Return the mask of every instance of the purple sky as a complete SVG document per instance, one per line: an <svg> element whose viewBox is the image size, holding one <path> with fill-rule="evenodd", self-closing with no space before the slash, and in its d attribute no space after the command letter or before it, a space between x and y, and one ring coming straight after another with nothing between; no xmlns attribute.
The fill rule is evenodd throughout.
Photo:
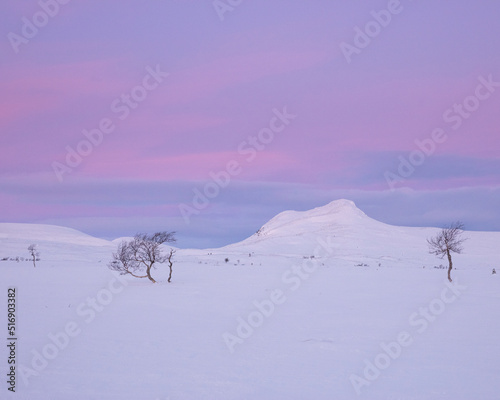
<svg viewBox="0 0 500 400"><path fill-rule="evenodd" d="M216 11L213 1L76 1L26 1L4 1L0 7L0 119L2 156L0 160L0 222L46 223L73 227L98 237L111 238L161 230L177 230L180 247L220 246L246 238L277 213L287 209L306 210L340 198L352 199L371 217L396 225L439 226L460 219L471 230L500 230L500 69L500 3L463 1L342 1L248 0ZM201 206L192 202L196 192L207 190L211 197ZM229 176L229 184L217 187L211 175ZM93 134L94 145L82 133L100 128L111 133ZM68 157L69 148L83 152L79 161ZM275 116L286 111L296 118L283 122ZM420 151L416 141L426 144L427 155ZM45 3L53 16L47 17L40 3ZM218 4L235 4L239 1L220 0ZM232 175L225 173L229 163Z"/></svg>

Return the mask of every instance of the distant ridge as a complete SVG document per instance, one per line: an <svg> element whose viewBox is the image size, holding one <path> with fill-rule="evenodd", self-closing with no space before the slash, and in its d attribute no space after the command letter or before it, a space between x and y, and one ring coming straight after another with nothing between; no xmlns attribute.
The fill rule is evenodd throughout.
<svg viewBox="0 0 500 400"><path fill-rule="evenodd" d="M85 245L95 245L100 246L109 245L108 241L94 237L74 229L55 225L19 223L0 223L0 239L19 239L27 241L41 241L48 242L67 243Z"/></svg>

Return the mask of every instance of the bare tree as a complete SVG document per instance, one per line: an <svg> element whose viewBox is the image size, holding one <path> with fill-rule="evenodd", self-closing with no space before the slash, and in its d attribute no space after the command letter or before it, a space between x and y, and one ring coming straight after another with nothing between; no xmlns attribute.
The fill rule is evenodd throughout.
<svg viewBox="0 0 500 400"><path fill-rule="evenodd" d="M167 256L167 260L169 263L169 269L170 269L168 281L169 283L171 282L172 272L172 268L173 264L172 262L172 258L175 253L175 250L171 248L169 253Z"/></svg>
<svg viewBox="0 0 500 400"><path fill-rule="evenodd" d="M462 238L461 236L464 230L464 224L458 221L449 225L450 226L444 228L434 237L427 239L429 247L429 252L436 255L441 258L447 256L449 264L448 273L448 280L452 283L451 272L453 266L451 253L455 253L460 254L463 249L462 245L466 238Z"/></svg>
<svg viewBox="0 0 500 400"><path fill-rule="evenodd" d="M132 252L128 242L122 241L118 246L117 251L113 255L113 260L107 265L111 269L117 271L124 275L129 274L137 278L146 278L148 275L137 275L135 272L143 267L134 260Z"/></svg>
<svg viewBox="0 0 500 400"><path fill-rule="evenodd" d="M28 246L28 250L32 258L33 264L35 268L36 266L36 262L38 259L38 258L40 255L39 251L37 249L37 245L35 244L31 244Z"/></svg>
<svg viewBox="0 0 500 400"><path fill-rule="evenodd" d="M156 281L151 274L151 270L157 267L154 265L169 262L170 273L168 281L171 282L172 270L172 257L175 252L173 248L168 255L163 253L162 245L166 243L173 243L176 241L175 236L175 232L158 232L154 234L136 234L133 240L121 242L118 247L117 252L113 253L113 260L107 265L110 269L117 271L124 275L129 274L137 278L148 278L151 282L156 283Z"/></svg>

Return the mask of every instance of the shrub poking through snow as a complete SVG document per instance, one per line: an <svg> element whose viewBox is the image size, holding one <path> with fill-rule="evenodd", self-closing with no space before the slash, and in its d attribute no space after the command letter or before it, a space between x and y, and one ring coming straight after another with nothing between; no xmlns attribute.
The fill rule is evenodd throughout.
<svg viewBox="0 0 500 400"><path fill-rule="evenodd" d="M33 262L33 266L36 267L36 261L40 260L39 259L40 254L38 250L37 249L37 245L35 244L31 244L28 246L28 250Z"/></svg>

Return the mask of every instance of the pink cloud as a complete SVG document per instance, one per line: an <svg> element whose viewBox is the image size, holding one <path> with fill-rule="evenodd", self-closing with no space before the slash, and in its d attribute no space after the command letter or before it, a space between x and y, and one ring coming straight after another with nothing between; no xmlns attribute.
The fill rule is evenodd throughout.
<svg viewBox="0 0 500 400"><path fill-rule="evenodd" d="M156 142L163 142L166 136L173 135L179 135L186 132L202 132L210 128L220 127L226 125L230 120L226 117L212 116L206 113L196 112L163 113L159 115L146 105L145 109L140 109L123 122L123 131L132 132L148 132L148 142L150 145Z"/></svg>
<svg viewBox="0 0 500 400"><path fill-rule="evenodd" d="M93 97L102 96L118 96L131 85L126 77L116 74L116 60L98 60L85 62L27 67L21 66L7 70L0 79L0 108L2 112L2 124L10 123L26 117L44 113L50 110L57 111L62 109L70 103L85 96Z"/></svg>
<svg viewBox="0 0 500 400"><path fill-rule="evenodd" d="M262 52L230 57L222 57L202 65L181 71L172 71L171 80L163 101L164 104L175 104L184 103L209 96L228 88L255 81L264 77L309 68L323 62L326 58L326 53L318 51L312 52Z"/></svg>
<svg viewBox="0 0 500 400"><path fill-rule="evenodd" d="M210 171L215 173L227 170L227 164L235 161L242 171L233 177L237 179L263 179L267 176L279 174L288 175L296 166L296 162L285 154L268 151L258 152L254 160L247 162L245 157L235 152L216 152L153 157L147 155L141 156L130 151L116 152L112 154L100 154L83 161L81 165L73 174L88 177L96 177L104 175L113 178L119 178L153 180L211 180Z"/></svg>
<svg viewBox="0 0 500 400"><path fill-rule="evenodd" d="M500 94L494 94L456 132L443 119L443 113L456 103L461 103L467 95L473 94L477 84L477 74L470 74L466 80L462 77L435 78L379 80L374 78L355 87L339 88L335 91L316 92L306 99L307 103L315 105L308 111L317 115L307 123L308 130L313 131L317 141L334 149L339 148L348 151L411 151L416 148L415 140L429 138L434 129L441 128L445 130L449 137L446 143L438 146L438 153L454 153L484 156L491 153L492 147L482 143L496 144L498 135L492 135L499 123L500 119L495 111L500 105ZM317 109L324 109L326 103L330 112L318 114ZM316 153L308 152L310 156L316 157Z"/></svg>

